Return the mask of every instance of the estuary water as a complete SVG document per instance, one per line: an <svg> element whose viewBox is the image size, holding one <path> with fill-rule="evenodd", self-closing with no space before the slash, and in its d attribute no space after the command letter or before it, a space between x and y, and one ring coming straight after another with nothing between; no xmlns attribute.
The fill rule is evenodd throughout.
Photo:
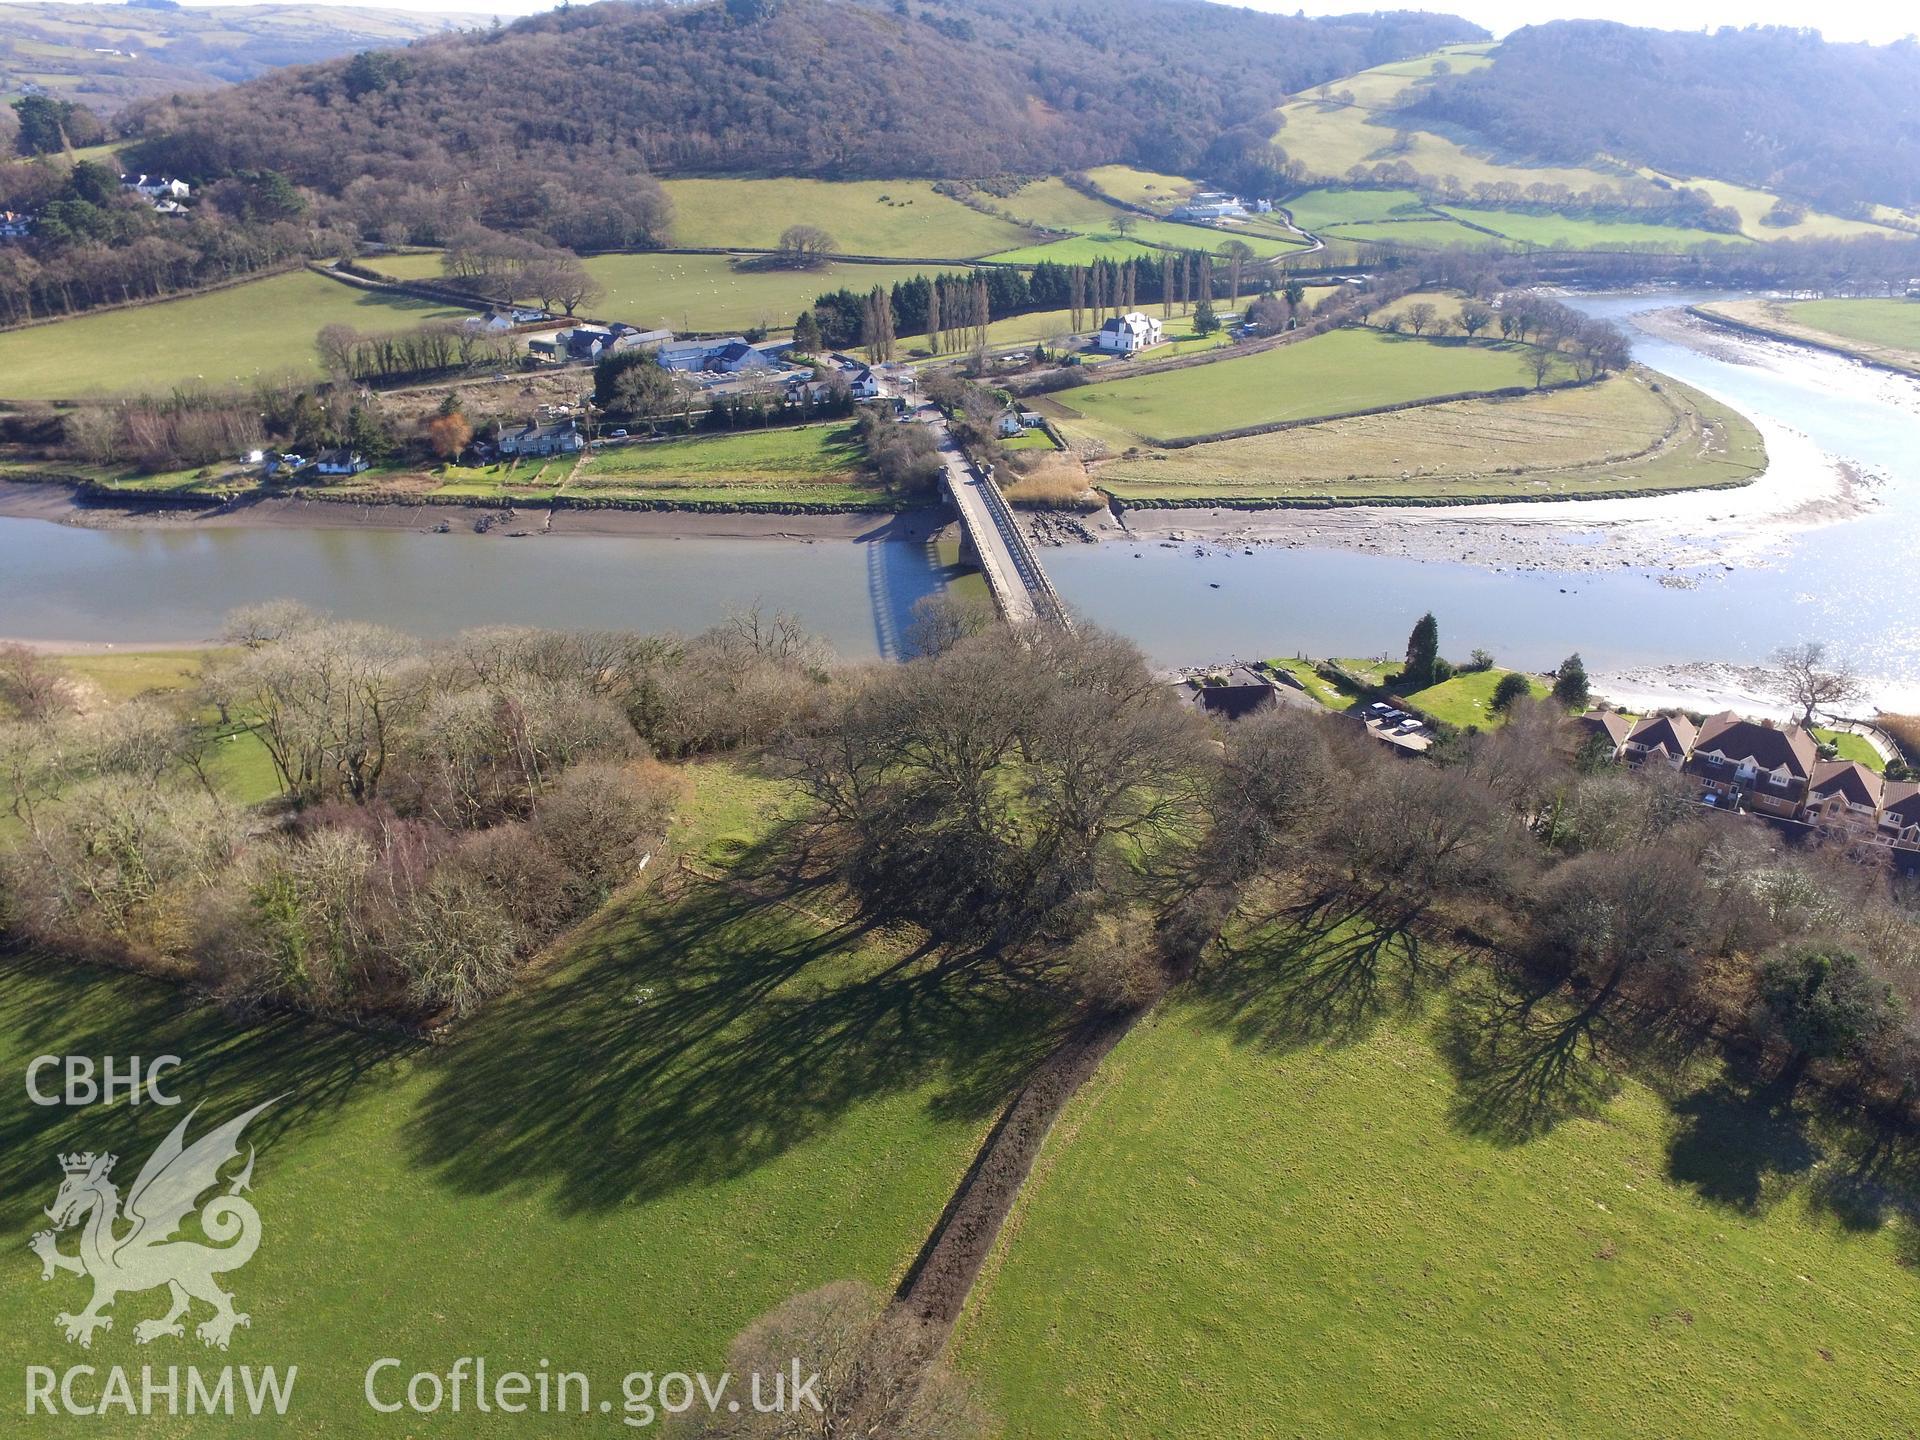
<svg viewBox="0 0 1920 1440"><path fill-rule="evenodd" d="M1733 405L1762 425L1774 468L1750 489L1637 501L1535 504L1353 515L1362 537L1368 516L1457 536L1461 557L1482 550L1479 537L1552 532L1553 542L1524 564L1450 557L1430 544L1408 554L1370 540L1327 540L1323 520L1303 523L1304 544L1163 544L1126 539L1048 549L1042 556L1067 602L1089 620L1127 633L1165 665L1287 653L1367 655L1395 651L1421 610L1438 613L1449 654L1484 647L1508 664L1541 669L1576 648L1599 674L1707 661L1756 663L1784 642L1820 637L1874 678L1883 703L1920 692L1920 383L1805 350L1741 341L1672 323L1671 310L1692 297L1663 295L1569 297L1583 309L1633 327L1636 358ZM181 644L209 639L234 606L280 596L429 635L500 623L696 630L754 603L793 611L849 657L898 654L913 602L945 584L931 545L883 538L812 540L439 534L359 528L89 528L0 517L0 637L43 641ZM1589 562L1632 536L1638 559Z"/></svg>

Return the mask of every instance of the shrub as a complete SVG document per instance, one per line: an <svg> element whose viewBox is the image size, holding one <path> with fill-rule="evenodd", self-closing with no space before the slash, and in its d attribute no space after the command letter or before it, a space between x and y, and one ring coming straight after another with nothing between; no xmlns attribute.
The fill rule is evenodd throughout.
<svg viewBox="0 0 1920 1440"><path fill-rule="evenodd" d="M1505 713L1517 702L1531 695L1531 686L1526 677L1518 672L1507 672L1497 683L1490 702L1490 708L1495 715Z"/></svg>

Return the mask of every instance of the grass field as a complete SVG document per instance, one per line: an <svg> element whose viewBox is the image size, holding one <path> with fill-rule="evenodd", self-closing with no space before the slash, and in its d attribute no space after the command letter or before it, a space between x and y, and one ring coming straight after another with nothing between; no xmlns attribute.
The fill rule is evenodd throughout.
<svg viewBox="0 0 1920 1440"><path fill-rule="evenodd" d="M1132 216L1135 228L1127 239L1114 234L1109 223L1128 212L1074 189L1055 177L1032 182L996 205L1023 221L1075 233L1070 238L1015 247L993 255L993 259L1022 264L1043 261L1080 265L1099 259L1121 260L1156 256L1158 247L1212 251L1229 239L1241 239L1263 258L1299 250L1302 241L1256 227L1231 232L1208 227ZM1169 207L1194 187L1175 190L1176 178L1110 167L1088 177L1102 185L1102 176L1114 183L1101 187L1121 198L1141 197L1136 203Z"/></svg>
<svg viewBox="0 0 1920 1440"><path fill-rule="evenodd" d="M1326 708L1343 712L1351 706L1356 697L1338 685L1321 676L1310 661L1299 658L1275 658L1265 662L1273 669L1285 671L1300 682L1304 692Z"/></svg>
<svg viewBox="0 0 1920 1440"><path fill-rule="evenodd" d="M713 501L835 507L886 503L888 493L863 473L864 453L852 428L838 422L602 445L589 456L564 455L480 466L443 465L425 469L389 464L306 490L313 498L352 505L375 497L401 495L410 501L496 499L505 504L546 505L562 494L607 502L636 501L682 505ZM284 488L261 479L257 469L235 464L207 472L136 473L85 471L94 482L118 491L235 495L284 493Z"/></svg>
<svg viewBox="0 0 1920 1440"><path fill-rule="evenodd" d="M1092 168L1086 172L1088 179L1104 193L1124 202L1164 210L1177 205L1205 187L1199 182L1186 177L1142 170L1124 165L1110 165Z"/></svg>
<svg viewBox="0 0 1920 1440"><path fill-rule="evenodd" d="M1402 189L1358 189L1342 187L1321 187L1285 200L1284 205L1298 225L1311 231L1330 226L1426 215L1431 213L1415 191Z"/></svg>
<svg viewBox="0 0 1920 1440"><path fill-rule="evenodd" d="M1788 316L1794 321L1813 329L1876 346L1907 351L1920 355L1920 301L1904 299L1832 299L1795 302L1785 307Z"/></svg>
<svg viewBox="0 0 1920 1440"><path fill-rule="evenodd" d="M1101 383L1053 395L1051 402L1070 420L1070 428L1121 449L1147 438L1191 435L1355 410L1449 392L1492 389L1532 383L1519 347L1483 343L1435 342L1365 330L1337 330L1313 339L1207 365Z"/></svg>
<svg viewBox="0 0 1920 1440"><path fill-rule="evenodd" d="M467 311L356 289L302 269L201 295L128 309L85 315L51 324L0 333L0 399L52 399L140 389L164 390L182 384L223 385L291 371L308 377L320 373L314 338L326 324L343 323L364 331L399 330L431 320L464 316Z"/></svg>
<svg viewBox="0 0 1920 1440"><path fill-rule="evenodd" d="M956 1338L962 1365L979 1378L1015 1440L1102 1440L1115 1435L1204 1435L1222 1440L1325 1435L1724 1437L1898 1433L1912 1412L1909 1362L1916 1343L1916 1234L1891 1194L1844 1211L1821 1201L1845 1190L1843 1161L1738 1081L1702 1068L1675 1076L1666 1095L1635 1081L1532 1140L1517 1139L1525 1086L1444 1061L1440 1031L1483 1031L1492 1008L1467 993L1397 1012L1399 969L1343 936L1324 943L1282 934L1238 946L1246 972L1156 1016L1128 1037L1056 1125ZM1608 1093L1607 1078L1573 1060L1565 1089ZM1570 1099L1541 1078L1543 1106ZM1514 1044L1522 1058L1546 1049L1547 1038Z"/></svg>
<svg viewBox="0 0 1920 1440"><path fill-rule="evenodd" d="M775 331L790 328L798 314L821 294L846 287L862 293L877 285L887 289L918 274L959 273L950 267L919 268L907 265L837 263L806 271L737 269L727 257L643 254L599 255L586 261L587 268L606 290L595 310L643 327L663 327L685 332L737 330L759 325Z"/></svg>
<svg viewBox="0 0 1920 1440"><path fill-rule="evenodd" d="M1489 670L1456 675L1445 681L1404 697L1438 721L1463 729L1470 727L1490 728L1504 722L1491 711L1491 699L1502 677L1511 672L1495 667ZM1532 675L1526 677L1533 698L1545 698L1552 688Z"/></svg>
<svg viewBox="0 0 1920 1440"><path fill-rule="evenodd" d="M427 1048L282 1018L243 1025L156 983L28 959L0 960L0 1065L18 1075L35 1053L183 1055L176 1090L210 1122L279 1095L247 1136L259 1146L252 1187L266 1235L256 1259L228 1281L253 1319L221 1361L301 1367L290 1433L356 1436L410 1433L406 1419L373 1414L361 1394L364 1369L379 1356L401 1357L405 1374L484 1354L491 1368L582 1370L617 1408L597 1423L621 1434L619 1378L630 1371L719 1370L727 1337L785 1296L845 1276L885 1287L901 1274L935 1221L997 1109L1048 1036L1049 1020L1025 998L939 977L888 941L720 882L697 884L676 902L648 894L614 903L548 969L468 1026L455 1043ZM52 1319L84 1294L74 1276L41 1286L23 1246L60 1181L57 1150L114 1149L130 1174L182 1113L144 1108L63 1112L14 1103L0 1120L0 1205L22 1248L0 1300L6 1366L76 1364ZM679 848L713 866L752 850L780 820L787 792L727 769L702 768ZM118 1325L83 1357L92 1364L216 1363L192 1340L136 1348L131 1328L164 1297L124 1295ZM469 1410L450 1422L460 1436L522 1435L526 1418ZM204 1421L143 1422L143 1436L204 1435ZM9 1435L63 1434L59 1424L15 1418Z"/></svg>
<svg viewBox="0 0 1920 1440"><path fill-rule="evenodd" d="M1365 222L1338 225L1324 232L1329 238L1376 244L1392 244L1424 249L1504 249L1511 243L1500 237L1488 235L1452 220L1436 217L1429 219Z"/></svg>
<svg viewBox="0 0 1920 1440"><path fill-rule="evenodd" d="M675 207L671 242L677 247L776 249L781 231L794 224L816 225L833 236L840 253L949 259L972 257L1020 246L1032 237L1019 227L940 194L926 180L834 181L782 178L669 179L662 182Z"/></svg>
<svg viewBox="0 0 1920 1440"><path fill-rule="evenodd" d="M1029 245L996 254L988 258L1012 264L1029 265L1046 262L1070 265L1085 265L1100 261L1116 262L1157 260L1159 252L1137 239L1125 237L1109 232L1093 233Z"/></svg>
<svg viewBox="0 0 1920 1440"><path fill-rule="evenodd" d="M1529 245L1562 249L1654 248L1664 250L1686 250L1708 245L1740 245L1749 243L1745 236L1692 228L1589 215L1543 213L1463 205L1442 204L1439 212L1496 231L1512 240Z"/></svg>
<svg viewBox="0 0 1920 1440"><path fill-rule="evenodd" d="M1563 498L1598 493L1693 487L1749 480L1766 463L1763 442L1751 423L1727 406L1664 377L1637 370L1595 385L1504 400L1457 402L1376 416L1358 416L1266 435L1118 456L1097 465L1096 483L1124 500L1163 499L1379 500L1449 497ZM1076 404L1081 391L1051 398Z"/></svg>
<svg viewBox="0 0 1920 1440"><path fill-rule="evenodd" d="M865 454L851 426L835 423L605 445L576 465L574 456L482 467L445 467L425 497L492 495L508 502L539 503L560 495L612 501L779 503L806 505L870 504L885 499L885 492L861 474Z"/></svg>
<svg viewBox="0 0 1920 1440"><path fill-rule="evenodd" d="M192 712L186 695L206 665L227 653L210 647L161 651L103 651L57 656L53 660L71 681L73 698L84 713L140 698L166 708L194 724L208 743L201 759L209 782L231 803L245 807L258 804L280 794L279 781L267 751L251 728L221 725L211 705ZM15 816L0 813L0 846L12 842L23 830ZM0 706L0 721L12 716Z"/></svg>
<svg viewBox="0 0 1920 1440"><path fill-rule="evenodd" d="M1727 301L1701 306L1703 310L1777 334L1781 339L1811 341L1895 369L1920 375L1920 300L1859 298L1786 302L1767 300Z"/></svg>

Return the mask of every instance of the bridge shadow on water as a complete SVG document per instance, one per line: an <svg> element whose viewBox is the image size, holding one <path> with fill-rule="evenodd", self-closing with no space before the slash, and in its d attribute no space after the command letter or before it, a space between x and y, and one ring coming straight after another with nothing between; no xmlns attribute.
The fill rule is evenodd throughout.
<svg viewBox="0 0 1920 1440"><path fill-rule="evenodd" d="M896 660L910 658L912 647L910 637L916 606L923 599L943 592L958 568L940 563L934 529L925 516L895 515L855 538L864 547L868 589L872 610L876 644L881 657Z"/></svg>

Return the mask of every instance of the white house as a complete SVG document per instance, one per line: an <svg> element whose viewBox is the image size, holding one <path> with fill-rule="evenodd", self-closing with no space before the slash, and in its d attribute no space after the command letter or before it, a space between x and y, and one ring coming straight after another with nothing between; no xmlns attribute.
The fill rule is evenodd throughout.
<svg viewBox="0 0 1920 1440"><path fill-rule="evenodd" d="M345 448L323 451L313 463L317 473L327 476L350 476L370 468L359 452Z"/></svg>
<svg viewBox="0 0 1920 1440"><path fill-rule="evenodd" d="M171 200L178 201L190 198L191 188L187 182L162 176L150 176L143 174L121 174L120 181L122 188L133 190L150 200Z"/></svg>
<svg viewBox="0 0 1920 1440"><path fill-rule="evenodd" d="M1109 319L1102 326L1096 337L1097 349L1114 353L1133 354L1163 342L1162 321L1137 310L1122 316Z"/></svg>
<svg viewBox="0 0 1920 1440"><path fill-rule="evenodd" d="M1195 221L1205 223L1242 220L1248 217L1247 207L1239 198L1218 192L1202 192L1171 212L1169 218L1174 220Z"/></svg>
<svg viewBox="0 0 1920 1440"><path fill-rule="evenodd" d="M1020 414L1011 408L1000 414L997 429L1000 438L1016 438L1025 433L1026 427Z"/></svg>

